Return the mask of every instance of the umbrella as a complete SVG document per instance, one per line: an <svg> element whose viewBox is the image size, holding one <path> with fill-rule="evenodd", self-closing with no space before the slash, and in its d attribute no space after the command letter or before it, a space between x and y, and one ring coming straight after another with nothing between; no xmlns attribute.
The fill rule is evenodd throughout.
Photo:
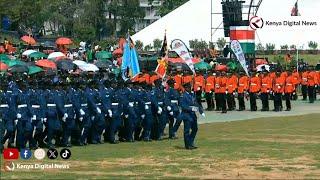
<svg viewBox="0 0 320 180"><path fill-rule="evenodd" d="M26 65L26 63L22 61L18 60L8 60L10 61L6 61L5 64L6 64L10 67L17 65Z"/></svg>
<svg viewBox="0 0 320 180"><path fill-rule="evenodd" d="M33 53L38 52L34 50L27 50L23 52L22 55L24 56L28 56Z"/></svg>
<svg viewBox="0 0 320 180"><path fill-rule="evenodd" d="M91 71L96 72L94 71L99 71L99 68L93 64L86 64L78 67L80 68L79 69L83 71Z"/></svg>
<svg viewBox="0 0 320 180"><path fill-rule="evenodd" d="M102 60L98 61L94 64L99 68L104 68L102 69L112 68L113 65L111 61L100 61Z"/></svg>
<svg viewBox="0 0 320 180"><path fill-rule="evenodd" d="M28 72L29 75L35 74L43 71L43 69L37 66L29 66L28 69L29 69Z"/></svg>
<svg viewBox="0 0 320 180"><path fill-rule="evenodd" d="M7 65L4 63L0 62L0 71L5 71L9 68L8 65Z"/></svg>
<svg viewBox="0 0 320 180"><path fill-rule="evenodd" d="M84 61L79 60L76 60L72 62L78 66L86 65L87 63Z"/></svg>
<svg viewBox="0 0 320 180"><path fill-rule="evenodd" d="M72 70L78 67L77 66L77 65L72 62L73 61L67 60L59 60L61 61L57 61L56 64L58 69L67 70L67 71Z"/></svg>
<svg viewBox="0 0 320 180"><path fill-rule="evenodd" d="M236 62L232 61L231 61L227 63L227 67L231 70L236 70L237 68L238 67Z"/></svg>
<svg viewBox="0 0 320 180"><path fill-rule="evenodd" d="M181 59L183 58L177 57L179 58L168 58L168 62L175 63L183 63L185 62Z"/></svg>
<svg viewBox="0 0 320 180"><path fill-rule="evenodd" d="M56 64L52 61L45 59L41 60L40 60L36 62L36 65L42 67L46 68L55 69L57 68Z"/></svg>
<svg viewBox="0 0 320 180"><path fill-rule="evenodd" d="M29 70L27 66L23 65L16 65L11 67L7 70L13 73L22 73L30 71Z"/></svg>
<svg viewBox="0 0 320 180"><path fill-rule="evenodd" d="M207 70L211 69L211 67L208 63L204 62L200 62L196 64L195 63L195 67L194 65L195 69L202 70Z"/></svg>
<svg viewBox="0 0 320 180"><path fill-rule="evenodd" d="M36 42L34 38L30 36L26 35L25 35L21 37L21 40L27 43L28 44L32 45L36 44Z"/></svg>
<svg viewBox="0 0 320 180"><path fill-rule="evenodd" d="M201 62L201 60L197 58L192 58L193 65L194 64Z"/></svg>
<svg viewBox="0 0 320 180"><path fill-rule="evenodd" d="M56 42L57 45L68 45L73 43L71 39L69 38L63 37L61 37L57 39Z"/></svg>
<svg viewBox="0 0 320 180"><path fill-rule="evenodd" d="M3 46L0 46L0 54L3 53L5 53L5 50Z"/></svg>
<svg viewBox="0 0 320 180"><path fill-rule="evenodd" d="M42 58L47 58L47 55L41 52L33 52L35 53L31 53L29 56L29 58L39 59Z"/></svg>
<svg viewBox="0 0 320 180"><path fill-rule="evenodd" d="M265 59L256 59L256 63L257 67L259 65L265 64L269 64L268 63Z"/></svg>
<svg viewBox="0 0 320 180"><path fill-rule="evenodd" d="M269 65L261 64L260 66L259 64L256 68L258 72L262 72L263 70L267 70L269 73L270 69L270 66Z"/></svg>
<svg viewBox="0 0 320 180"><path fill-rule="evenodd" d="M112 58L112 54L110 52L104 51L99 51L101 52L97 52L96 55L95 55L98 60L112 59L110 58Z"/></svg>
<svg viewBox="0 0 320 180"><path fill-rule="evenodd" d="M227 71L228 69L226 65L217 65L215 68L215 70L220 71Z"/></svg>
<svg viewBox="0 0 320 180"><path fill-rule="evenodd" d="M66 57L65 54L64 54L61 52L54 52L50 54L49 53L48 59L54 59L62 57Z"/></svg>
<svg viewBox="0 0 320 180"><path fill-rule="evenodd" d="M5 54L0 54L0 61L8 61L11 59Z"/></svg>
<svg viewBox="0 0 320 180"><path fill-rule="evenodd" d="M112 54L115 55L122 55L123 54L123 50L121 48L117 48L119 49L114 50Z"/></svg>

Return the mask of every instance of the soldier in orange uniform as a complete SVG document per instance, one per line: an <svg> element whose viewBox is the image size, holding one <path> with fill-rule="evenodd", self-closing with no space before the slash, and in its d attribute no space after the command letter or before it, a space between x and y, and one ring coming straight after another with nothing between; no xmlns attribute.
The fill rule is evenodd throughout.
<svg viewBox="0 0 320 180"><path fill-rule="evenodd" d="M220 73L217 73L217 76L215 82L215 92L217 103L217 111L222 110L222 113L226 113L227 112L226 107L226 97L227 87L226 89L227 82L227 78L225 77L225 73L223 70L220 75Z"/></svg>
<svg viewBox="0 0 320 180"><path fill-rule="evenodd" d="M207 94L205 94L207 105L207 111L211 111L214 110L215 106L214 100L213 99L213 95L215 84L215 75L214 77L213 72L209 72L209 73L205 81L205 93Z"/></svg>
<svg viewBox="0 0 320 180"><path fill-rule="evenodd" d="M290 103L292 93L295 92L295 83L294 85L295 80L293 75L290 70L289 72L288 70L288 75L286 79L285 88L285 93L286 107L286 111L291 111L291 101Z"/></svg>
<svg viewBox="0 0 320 180"><path fill-rule="evenodd" d="M179 91L183 90L182 89L182 76L178 71L176 74L172 74L175 76L173 78L175 82L174 85L174 89L178 90Z"/></svg>
<svg viewBox="0 0 320 180"><path fill-rule="evenodd" d="M296 68L294 68L294 70L292 74L294 81L293 83L295 87L295 90L292 94L292 98L293 100L297 100L298 98L296 91L298 87L298 86L300 83L301 82L300 75Z"/></svg>
<svg viewBox="0 0 320 180"><path fill-rule="evenodd" d="M282 72L278 71L276 74L276 78L273 85L274 99L274 111L278 112L281 111L282 111L282 95L284 94L285 82L286 79L285 78L280 76L281 75L280 73Z"/></svg>
<svg viewBox="0 0 320 180"><path fill-rule="evenodd" d="M315 89L317 88L318 82L318 76L316 72L315 70L314 72L314 67L309 67L310 71L308 74L307 78L308 92L309 101L310 103L314 103L315 97Z"/></svg>
<svg viewBox="0 0 320 180"><path fill-rule="evenodd" d="M237 78L238 77L234 78L231 73L227 73L227 96L226 94L228 109L230 111L235 110L236 106L235 108L235 102L234 97L237 86Z"/></svg>
<svg viewBox="0 0 320 180"><path fill-rule="evenodd" d="M183 92L184 90L183 85L186 84L191 83L192 86L193 82L192 84L193 79L192 72L190 71L186 71L183 73L182 80L182 88L181 86Z"/></svg>
<svg viewBox="0 0 320 180"><path fill-rule="evenodd" d="M260 78L256 76L256 72L257 71L253 70L251 76L249 86L250 105L250 110L253 111L257 111L257 103L256 105L257 93L260 91L261 87L261 82Z"/></svg>
<svg viewBox="0 0 320 180"><path fill-rule="evenodd" d="M308 70L304 69L302 72L301 79L301 88L302 92L303 100L307 100L308 84L308 72L309 74Z"/></svg>
<svg viewBox="0 0 320 180"><path fill-rule="evenodd" d="M202 106L201 99L202 97L202 93L205 86L205 80L202 72L198 71L196 71L196 75L194 79L194 83L193 88L194 91L196 96L196 99L199 105Z"/></svg>
<svg viewBox="0 0 320 180"><path fill-rule="evenodd" d="M241 70L238 84L238 95L239 107L239 111L241 111L245 110L245 103L244 98L246 93L247 93L249 86L249 77L242 71Z"/></svg>
<svg viewBox="0 0 320 180"><path fill-rule="evenodd" d="M149 83L152 85L154 85L155 81L161 78L160 77L159 75L158 75L154 72L150 72L150 79Z"/></svg>
<svg viewBox="0 0 320 180"><path fill-rule="evenodd" d="M269 93L272 92L272 80L270 76L269 76L267 71L263 71L260 77L261 77L261 85L260 98L262 102L262 107L261 111L269 111Z"/></svg>

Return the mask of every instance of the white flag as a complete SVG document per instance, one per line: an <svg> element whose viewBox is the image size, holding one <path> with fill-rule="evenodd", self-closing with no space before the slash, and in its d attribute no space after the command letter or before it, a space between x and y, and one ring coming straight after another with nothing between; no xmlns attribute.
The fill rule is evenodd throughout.
<svg viewBox="0 0 320 180"><path fill-rule="evenodd" d="M234 53L236 56L238 60L248 76L249 76L248 70L246 64L246 60L242 49L240 44L238 40L232 40L231 43L231 48Z"/></svg>
<svg viewBox="0 0 320 180"><path fill-rule="evenodd" d="M191 57L188 49L184 43L184 42L178 39L176 39L171 42L171 49L176 52L179 56L180 57L183 59L195 75L194 65L192 61L192 57Z"/></svg>

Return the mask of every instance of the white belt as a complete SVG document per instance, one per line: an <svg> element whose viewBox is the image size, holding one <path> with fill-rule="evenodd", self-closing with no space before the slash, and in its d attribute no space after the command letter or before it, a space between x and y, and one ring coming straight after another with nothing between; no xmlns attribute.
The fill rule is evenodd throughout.
<svg viewBox="0 0 320 180"><path fill-rule="evenodd" d="M56 107L56 104L47 104L47 107Z"/></svg>
<svg viewBox="0 0 320 180"><path fill-rule="evenodd" d="M171 103L178 103L178 100L171 100Z"/></svg>
<svg viewBox="0 0 320 180"><path fill-rule="evenodd" d="M18 105L18 108L23 108L27 107L27 104L21 104L23 105Z"/></svg>
<svg viewBox="0 0 320 180"><path fill-rule="evenodd" d="M81 104L82 108L83 107L87 106L87 104Z"/></svg>
<svg viewBox="0 0 320 180"><path fill-rule="evenodd" d="M262 86L267 86L269 84L262 84Z"/></svg>
<svg viewBox="0 0 320 180"><path fill-rule="evenodd" d="M234 85L230 85L228 86L232 86Z"/></svg>
<svg viewBox="0 0 320 180"><path fill-rule="evenodd" d="M95 104L98 106L99 106L102 104L100 103Z"/></svg>
<svg viewBox="0 0 320 180"><path fill-rule="evenodd" d="M208 83L205 85L213 85L209 83Z"/></svg>
<svg viewBox="0 0 320 180"><path fill-rule="evenodd" d="M164 103L162 102L158 102L159 105L162 105Z"/></svg>
<svg viewBox="0 0 320 180"><path fill-rule="evenodd" d="M286 85L292 86L294 84L288 84Z"/></svg>
<svg viewBox="0 0 320 180"><path fill-rule="evenodd" d="M244 84L239 84L239 86L244 86Z"/></svg>
<svg viewBox="0 0 320 180"><path fill-rule="evenodd" d="M120 104L118 103L113 103L110 105L117 106Z"/></svg>
<svg viewBox="0 0 320 180"><path fill-rule="evenodd" d="M7 91L7 93L12 93L12 91Z"/></svg>
<svg viewBox="0 0 320 180"><path fill-rule="evenodd" d="M40 105L32 105L32 108L40 108Z"/></svg>
<svg viewBox="0 0 320 180"><path fill-rule="evenodd" d="M72 107L74 105L70 104L68 104L64 105L65 108Z"/></svg>
<svg viewBox="0 0 320 180"><path fill-rule="evenodd" d="M151 102L147 102L144 104L148 105L151 105Z"/></svg>
<svg viewBox="0 0 320 180"><path fill-rule="evenodd" d="M1 103L0 108L8 108L9 107L8 104L2 104Z"/></svg>
<svg viewBox="0 0 320 180"><path fill-rule="evenodd" d="M251 84L252 86L256 86L258 84L252 83Z"/></svg>

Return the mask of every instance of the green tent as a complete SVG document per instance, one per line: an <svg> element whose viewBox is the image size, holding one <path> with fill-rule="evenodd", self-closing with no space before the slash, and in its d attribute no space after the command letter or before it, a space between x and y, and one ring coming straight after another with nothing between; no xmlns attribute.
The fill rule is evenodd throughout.
<svg viewBox="0 0 320 180"><path fill-rule="evenodd" d="M110 52L104 51L99 51L101 52L97 52L96 55L95 55L98 60L104 60L111 59L112 58L112 54Z"/></svg>
<svg viewBox="0 0 320 180"><path fill-rule="evenodd" d="M43 69L37 66L29 66L28 69L29 69L28 74L30 75L38 73L43 71Z"/></svg>
<svg viewBox="0 0 320 180"><path fill-rule="evenodd" d="M200 70L207 70L211 69L211 66L207 63L203 61L198 63L197 63L194 65L195 69Z"/></svg>
<svg viewBox="0 0 320 180"><path fill-rule="evenodd" d="M29 56L29 58L39 59L41 58L45 58L49 57L45 54L41 52L33 52L35 53L31 53Z"/></svg>

